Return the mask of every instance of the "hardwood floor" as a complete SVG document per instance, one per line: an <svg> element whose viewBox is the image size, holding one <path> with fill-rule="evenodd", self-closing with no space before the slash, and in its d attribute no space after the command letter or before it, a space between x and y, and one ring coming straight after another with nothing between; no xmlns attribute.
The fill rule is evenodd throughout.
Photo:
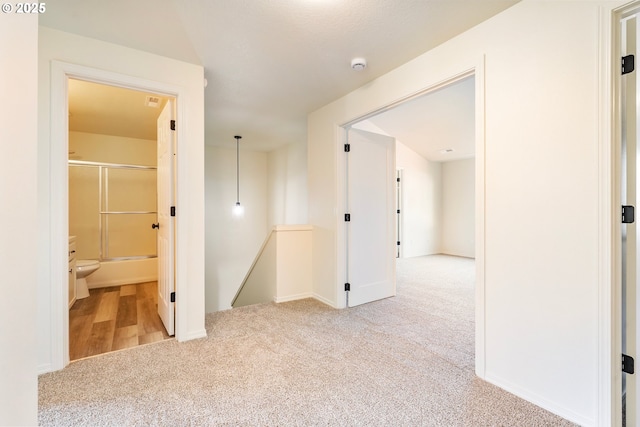
<svg viewBox="0 0 640 427"><path fill-rule="evenodd" d="M157 313L157 281L138 284L96 289L90 289L90 296L76 301L69 312L69 325L70 359L74 360L107 352L136 346L171 338L167 333Z"/></svg>

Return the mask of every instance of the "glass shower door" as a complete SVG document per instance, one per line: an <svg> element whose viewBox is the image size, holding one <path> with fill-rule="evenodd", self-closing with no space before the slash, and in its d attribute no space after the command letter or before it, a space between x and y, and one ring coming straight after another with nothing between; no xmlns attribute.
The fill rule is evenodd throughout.
<svg viewBox="0 0 640 427"><path fill-rule="evenodd" d="M153 257L157 256L156 237L156 230L151 227L157 220L156 169L120 168L106 167L103 172L103 188L101 216L102 232L102 258L106 260L136 259Z"/></svg>

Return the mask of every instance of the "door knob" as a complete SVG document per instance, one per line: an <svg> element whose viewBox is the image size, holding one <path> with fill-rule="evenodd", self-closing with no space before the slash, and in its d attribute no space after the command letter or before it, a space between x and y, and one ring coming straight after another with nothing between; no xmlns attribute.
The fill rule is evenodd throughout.
<svg viewBox="0 0 640 427"><path fill-rule="evenodd" d="M152 229L159 229L159 223L154 223L156 224L152 224Z"/></svg>

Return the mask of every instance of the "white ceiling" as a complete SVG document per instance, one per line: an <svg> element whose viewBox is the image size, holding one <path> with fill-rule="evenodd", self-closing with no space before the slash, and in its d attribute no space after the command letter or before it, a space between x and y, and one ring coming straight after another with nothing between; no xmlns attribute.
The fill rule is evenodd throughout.
<svg viewBox="0 0 640 427"><path fill-rule="evenodd" d="M233 147L235 134L242 135L244 148L268 151L281 145L306 140L306 118L309 113L380 76L515 4L518 0L186 0L113 0L100 2L83 0L49 0L46 13L39 16L41 25L142 50L204 66L208 85L205 91L206 144ZM350 62L353 57L366 57L369 66L359 73L351 69Z"/></svg>
<svg viewBox="0 0 640 427"><path fill-rule="evenodd" d="M406 102L392 109L353 125L353 127L371 131L375 131L394 137L399 141L430 161L441 162L475 157L475 101L474 90L475 80L472 76Z"/></svg>
<svg viewBox="0 0 640 427"><path fill-rule="evenodd" d="M74 131L152 140L156 140L157 134L157 119L165 104L167 99L154 94L146 93L122 88L103 85L74 79L70 79L68 87L69 117L69 130ZM147 102L148 97L158 101L157 106L151 105Z"/></svg>

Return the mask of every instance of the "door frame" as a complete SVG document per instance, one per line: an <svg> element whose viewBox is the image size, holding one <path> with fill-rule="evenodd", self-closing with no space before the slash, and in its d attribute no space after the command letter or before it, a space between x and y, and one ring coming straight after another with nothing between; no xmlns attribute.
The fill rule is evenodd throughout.
<svg viewBox="0 0 640 427"><path fill-rule="evenodd" d="M396 164L396 218L397 255L396 258L403 258L404 250L403 251L404 233L405 230L404 225L404 183L403 178L404 168L397 168Z"/></svg>
<svg viewBox="0 0 640 427"><path fill-rule="evenodd" d="M369 112L354 118L344 123L337 125L336 170L337 187L336 226L336 277L340 279L346 278L346 227L341 213L346 211L346 194L344 174L346 159L342 148L347 140L348 127L358 122L393 108L403 103L447 86L468 77L474 76L475 80L475 239L476 265L475 308L475 373L481 378L485 378L485 253L485 58L484 53L476 59L471 67L464 69L438 82L425 87L409 95L388 104L384 104ZM337 280L336 291L338 306L342 308L346 307L346 301L344 287L345 280Z"/></svg>
<svg viewBox="0 0 640 427"><path fill-rule="evenodd" d="M622 19L634 13L640 12L640 1L636 0L600 15L602 32L600 53L601 75L600 89L603 101L599 113L602 126L600 159L602 174L600 178L602 201L601 205L602 228L601 232L603 276L601 278L603 284L610 283L601 297L601 305L603 314L600 329L602 333L601 343L603 350L602 375L608 377L608 381L603 378L600 389L602 406L600 417L602 423L608 422L614 425L621 425L622 407L622 368L621 364L622 344L622 241L621 206L622 202L621 185L623 167L621 159L622 151L622 109L621 102L622 76L620 72L620 59L622 55L621 23ZM604 350L609 349L608 354Z"/></svg>
<svg viewBox="0 0 640 427"><path fill-rule="evenodd" d="M50 302L51 306L51 317L49 322L52 338L51 359L53 371L61 369L69 364L69 341L68 280L68 93L68 79L70 78L161 95L174 98L176 103L176 120L180 121L181 114L185 109L184 105L185 89L179 86L54 60L51 64L51 113L50 182L51 231L49 246L51 257L50 275L52 285ZM181 166L180 157L176 155L178 159L174 173L176 195L185 190L179 171ZM175 304L177 325L179 313L186 313L187 298L177 298ZM184 126L176 126L176 154L181 146L181 141L185 141ZM180 263L180 252L175 250L175 286L177 290L180 277L177 273ZM181 230L187 230L186 226L180 227L178 217L174 245L177 250ZM179 341L187 339L180 328L176 328L176 337ZM186 290L188 282L182 283Z"/></svg>

